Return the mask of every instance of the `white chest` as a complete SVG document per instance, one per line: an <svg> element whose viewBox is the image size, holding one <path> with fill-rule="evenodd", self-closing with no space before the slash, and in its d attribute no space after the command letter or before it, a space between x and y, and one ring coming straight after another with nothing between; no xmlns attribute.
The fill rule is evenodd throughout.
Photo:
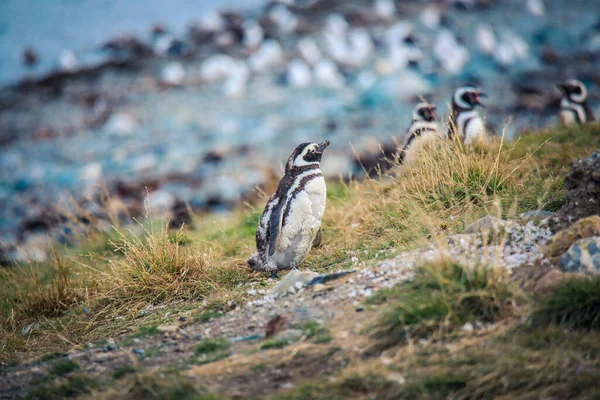
<svg viewBox="0 0 600 400"><path fill-rule="evenodd" d="M476 141L484 139L485 131L485 126L481 117L476 110L471 110L460 113L457 118L457 128L459 135L467 145L471 144Z"/></svg>
<svg viewBox="0 0 600 400"><path fill-rule="evenodd" d="M586 117L585 108L580 104L571 101L564 97L561 101L561 105L560 118L562 123L566 125L575 124L579 122L579 121L586 122Z"/></svg>

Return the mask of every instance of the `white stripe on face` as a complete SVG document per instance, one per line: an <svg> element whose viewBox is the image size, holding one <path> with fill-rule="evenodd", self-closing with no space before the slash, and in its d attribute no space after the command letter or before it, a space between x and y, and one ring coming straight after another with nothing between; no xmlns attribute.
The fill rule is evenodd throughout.
<svg viewBox="0 0 600 400"><path fill-rule="evenodd" d="M310 145L306 146L303 150L294 160L293 165L299 167L310 165L319 164L319 162L310 162L305 160L305 158L309 151L315 150L318 145L315 143L311 143Z"/></svg>

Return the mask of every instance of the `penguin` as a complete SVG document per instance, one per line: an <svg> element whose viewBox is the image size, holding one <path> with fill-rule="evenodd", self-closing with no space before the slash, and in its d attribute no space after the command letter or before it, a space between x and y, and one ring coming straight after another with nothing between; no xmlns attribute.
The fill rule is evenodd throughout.
<svg viewBox="0 0 600 400"><path fill-rule="evenodd" d="M484 107L479 98L486 96L478 89L472 86L464 86L455 90L452 99L452 112L450 116L450 125L448 135L450 139L456 133L466 146L470 146L475 142L485 141L486 131L484 121L476 109L478 105Z"/></svg>
<svg viewBox="0 0 600 400"><path fill-rule="evenodd" d="M418 148L422 147L422 145L434 138L439 134L438 124L436 121L436 106L425 102L419 102L413 110L412 122L405 135L400 154L399 161L404 164L410 164Z"/></svg>
<svg viewBox="0 0 600 400"><path fill-rule="evenodd" d="M303 143L297 146L289 157L285 167L285 173L279 184L275 193L270 197L262 214L256 234L256 245L257 251L248 259L247 263L252 270L270 272L273 277L277 277L276 272L280 270L288 270L297 268L309 252L319 232L326 202L326 184L319 166L323 152L331 142L325 141L320 143Z"/></svg>
<svg viewBox="0 0 600 400"><path fill-rule="evenodd" d="M587 90L584 84L580 81L574 79L570 79L556 86L563 94L560 105L560 113L559 113L561 124L565 126L573 124L583 124L594 121L595 119L593 112L587 103Z"/></svg>

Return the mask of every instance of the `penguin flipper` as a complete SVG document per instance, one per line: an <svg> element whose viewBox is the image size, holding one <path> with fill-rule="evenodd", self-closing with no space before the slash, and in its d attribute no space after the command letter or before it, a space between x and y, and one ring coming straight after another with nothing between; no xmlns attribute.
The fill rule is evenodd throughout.
<svg viewBox="0 0 600 400"><path fill-rule="evenodd" d="M270 257L274 254L277 242L278 237L281 229L282 218L284 206L288 201L279 201L279 203L273 208L271 212L269 221L268 240L268 253Z"/></svg>

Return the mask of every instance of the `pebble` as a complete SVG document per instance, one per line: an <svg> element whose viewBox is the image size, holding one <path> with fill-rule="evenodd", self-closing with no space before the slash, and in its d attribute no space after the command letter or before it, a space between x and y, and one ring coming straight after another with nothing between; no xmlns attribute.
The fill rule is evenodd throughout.
<svg viewBox="0 0 600 400"><path fill-rule="evenodd" d="M581 239L572 244L566 252L560 257L559 261L560 269L566 272L579 272L595 274L600 274L600 236L592 237Z"/></svg>

